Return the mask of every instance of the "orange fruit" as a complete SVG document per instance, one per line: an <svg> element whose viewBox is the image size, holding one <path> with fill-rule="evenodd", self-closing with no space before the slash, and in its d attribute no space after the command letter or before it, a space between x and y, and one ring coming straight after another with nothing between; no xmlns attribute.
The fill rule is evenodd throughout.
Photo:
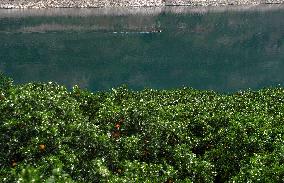
<svg viewBox="0 0 284 183"><path fill-rule="evenodd" d="M40 150L43 151L45 150L46 146L45 144L40 144L39 147Z"/></svg>
<svg viewBox="0 0 284 183"><path fill-rule="evenodd" d="M120 124L116 124L115 127L115 128L119 129L120 128Z"/></svg>
<svg viewBox="0 0 284 183"><path fill-rule="evenodd" d="M173 183L174 182L172 178L170 178L165 182L168 183Z"/></svg>

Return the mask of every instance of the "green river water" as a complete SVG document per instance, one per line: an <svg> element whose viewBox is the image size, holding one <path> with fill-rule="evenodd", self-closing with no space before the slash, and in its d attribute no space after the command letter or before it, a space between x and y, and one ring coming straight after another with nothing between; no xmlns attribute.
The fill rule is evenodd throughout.
<svg viewBox="0 0 284 183"><path fill-rule="evenodd" d="M4 10L0 10L0 70L14 79L15 83L21 83L37 81L53 81L65 85L69 88L75 85L94 91L105 90L125 84L131 89L140 90L144 88L165 89L180 88L185 86L200 89L214 90L220 92L233 92L250 88L256 89L284 84L284 10L283 6L272 7L223 9L213 8L174 8L116 9L92 9Z"/></svg>

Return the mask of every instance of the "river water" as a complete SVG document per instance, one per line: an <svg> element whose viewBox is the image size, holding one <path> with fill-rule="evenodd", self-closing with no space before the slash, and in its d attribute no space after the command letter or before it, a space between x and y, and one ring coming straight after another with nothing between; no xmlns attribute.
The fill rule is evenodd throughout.
<svg viewBox="0 0 284 183"><path fill-rule="evenodd" d="M76 9L17 10L0 10L0 71L13 78L16 84L37 81L53 81L71 88L74 84L93 91L108 90L126 83L130 89L140 90L144 88L165 89L180 88L184 86L221 92L234 92L239 90L254 89L284 85L284 6L253 6L251 7L206 8L171 7L157 8Z"/></svg>

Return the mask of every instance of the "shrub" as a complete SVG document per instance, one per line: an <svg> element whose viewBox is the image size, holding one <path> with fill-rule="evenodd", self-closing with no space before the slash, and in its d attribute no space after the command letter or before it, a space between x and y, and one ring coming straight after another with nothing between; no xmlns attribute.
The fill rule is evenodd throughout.
<svg viewBox="0 0 284 183"><path fill-rule="evenodd" d="M107 92L90 93L75 86L71 92L55 83L31 83L20 85L13 85L12 81L1 74L0 89L1 93L0 106L0 146L0 178L2 182L142 182L283 182L283 149L284 89L280 88L263 89L258 91L244 91L229 95L218 94L212 91L200 91L189 88L170 90L158 90L147 89L140 91L132 91L123 86Z"/></svg>

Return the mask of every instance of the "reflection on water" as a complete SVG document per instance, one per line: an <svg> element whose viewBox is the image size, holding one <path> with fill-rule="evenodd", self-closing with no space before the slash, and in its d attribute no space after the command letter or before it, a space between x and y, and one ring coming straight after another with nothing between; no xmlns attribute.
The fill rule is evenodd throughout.
<svg viewBox="0 0 284 183"><path fill-rule="evenodd" d="M0 70L14 78L17 83L36 81L55 81L70 87L76 84L94 91L99 90L104 90L124 84L134 89L153 88L173 88L187 86L199 89L210 89L223 92L228 92L250 88L254 89L284 84L284 44L284 10L283 6L257 6L248 8L232 7L229 10L225 8L187 8L183 7L171 8L108 9L20 10L0 10Z"/></svg>

